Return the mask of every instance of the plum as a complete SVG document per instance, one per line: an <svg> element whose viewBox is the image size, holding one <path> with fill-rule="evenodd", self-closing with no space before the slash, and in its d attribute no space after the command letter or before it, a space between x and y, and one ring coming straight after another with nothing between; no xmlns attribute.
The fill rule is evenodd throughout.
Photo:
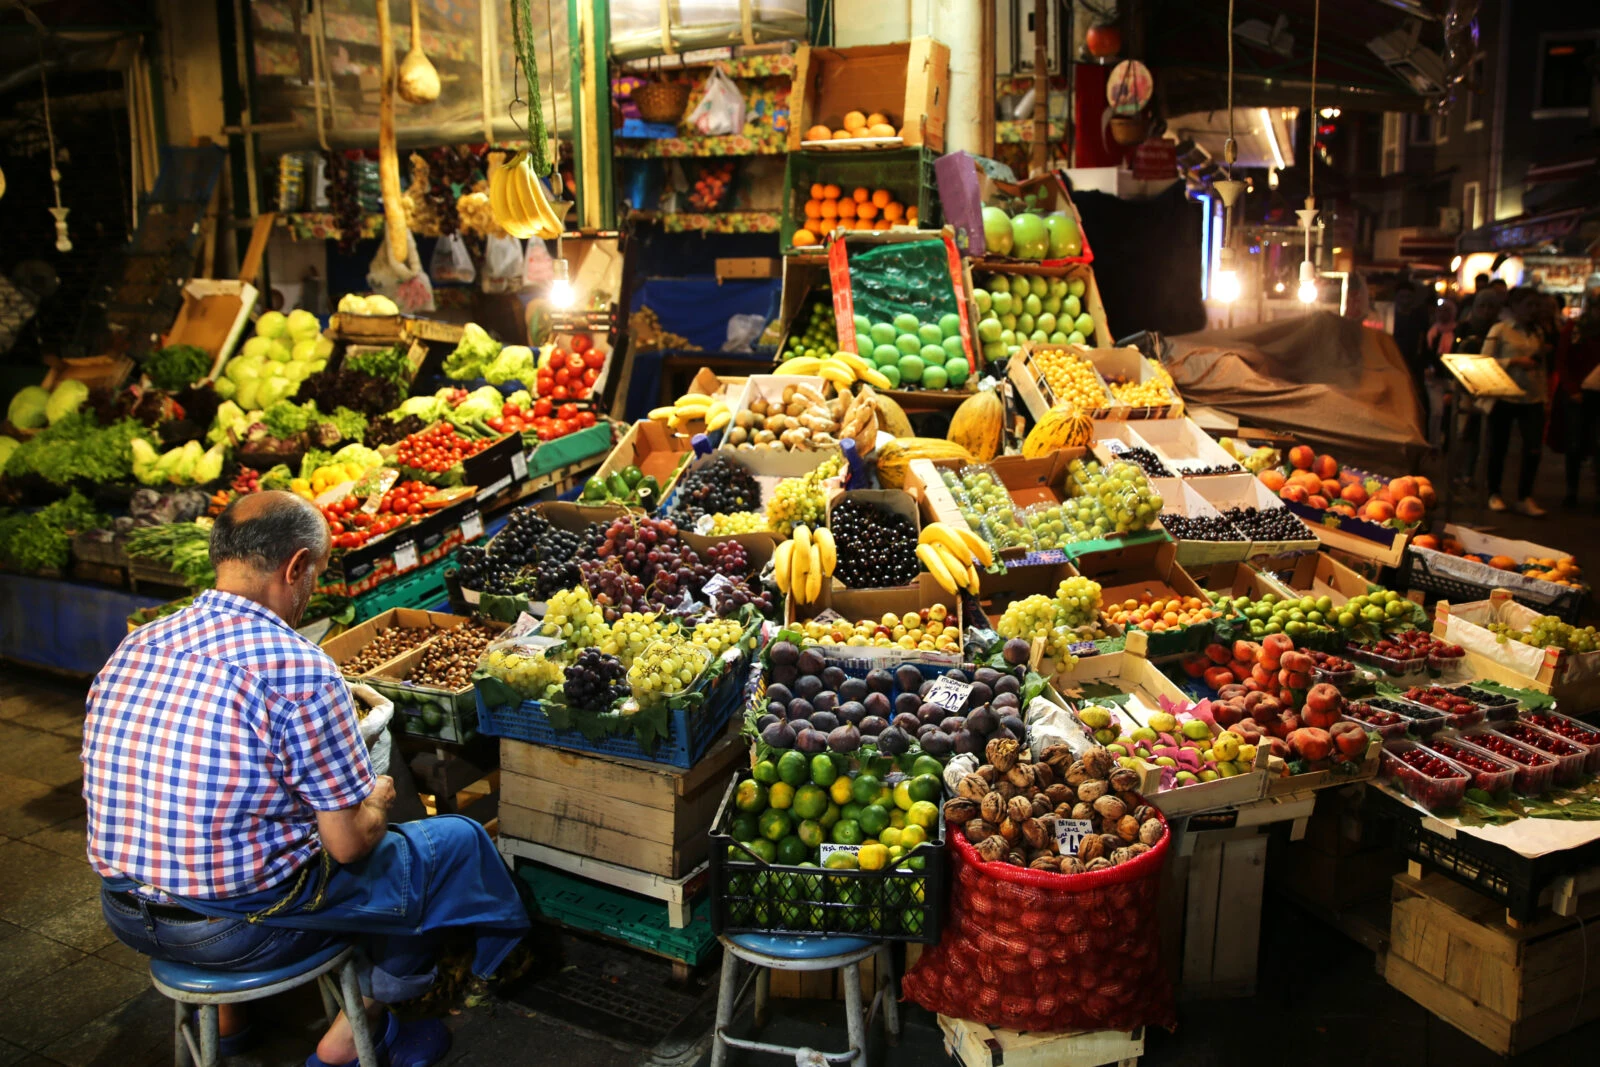
<svg viewBox="0 0 1600 1067"><path fill-rule="evenodd" d="M841 721L855 723L859 726L867 714L864 705L858 701L851 700L840 704L835 710Z"/></svg>
<svg viewBox="0 0 1600 1067"><path fill-rule="evenodd" d="M788 749L796 746L798 742L798 736L790 723L780 721L769 724L762 732L762 740L771 747L779 749Z"/></svg>

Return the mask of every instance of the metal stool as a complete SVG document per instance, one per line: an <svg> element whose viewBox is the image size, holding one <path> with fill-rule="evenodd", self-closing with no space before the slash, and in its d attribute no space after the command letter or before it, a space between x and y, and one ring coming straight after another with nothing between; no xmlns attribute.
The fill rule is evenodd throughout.
<svg viewBox="0 0 1600 1067"><path fill-rule="evenodd" d="M900 1025L892 960L888 945L846 936L781 936L745 934L719 937L724 953L710 1067L724 1067L728 1046L794 1058L800 1049L729 1036L726 1032L743 991L739 981L740 959L755 966L755 1023L759 1029L766 1021L771 970L812 971L843 969L849 1048L846 1052L822 1054L829 1064L852 1064L864 1067L867 1061L867 1027L881 1002L891 1042L899 1037ZM877 952L882 976L870 1007L864 1016L859 971L859 963Z"/></svg>
<svg viewBox="0 0 1600 1067"><path fill-rule="evenodd" d="M351 1025L361 1067L377 1067L377 1058L366 1022L352 945L334 945L306 959L271 970L242 972L207 969L181 963L151 960L150 971L153 987L175 1002L175 1067L216 1067L218 1060L218 1004L256 1001L316 980L330 1024L341 1006ZM198 1036L187 1018L190 1005L198 1009ZM329 976L337 969L339 985Z"/></svg>

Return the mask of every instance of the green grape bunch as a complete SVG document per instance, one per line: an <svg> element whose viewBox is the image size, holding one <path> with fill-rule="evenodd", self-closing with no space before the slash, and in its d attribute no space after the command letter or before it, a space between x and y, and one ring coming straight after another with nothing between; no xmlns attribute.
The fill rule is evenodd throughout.
<svg viewBox="0 0 1600 1067"><path fill-rule="evenodd" d="M1538 616L1527 631L1517 629L1506 623L1493 622L1488 625L1488 629L1495 634L1499 643L1503 644L1512 641L1540 648L1553 647L1576 653L1593 652L1600 648L1600 634L1593 625L1579 629L1555 616Z"/></svg>
<svg viewBox="0 0 1600 1067"><path fill-rule="evenodd" d="M842 458L835 452L829 456L814 470L799 478L784 479L777 484L766 506L767 528L785 538L791 535L795 526L802 524L812 527L823 525L826 517L826 499L823 484L842 470Z"/></svg>
<svg viewBox="0 0 1600 1067"><path fill-rule="evenodd" d="M662 620L657 613L626 612L610 625L608 633L597 644L601 651L616 658L626 667L631 665L638 654L659 637L676 629L675 624Z"/></svg>
<svg viewBox="0 0 1600 1067"><path fill-rule="evenodd" d="M669 634L658 638L635 657L628 671L627 680L633 696L641 706L658 702L687 688L711 660L711 652L679 636Z"/></svg>
<svg viewBox="0 0 1600 1067"><path fill-rule="evenodd" d="M605 638L609 629L600 608L594 604L587 589L579 587L557 592L549 599L541 633L545 636L562 638L574 655L577 649L598 646Z"/></svg>
<svg viewBox="0 0 1600 1067"><path fill-rule="evenodd" d="M484 657L484 665L491 675L510 686L525 698L532 700L542 700L564 684L564 670L560 664L546 658L542 651L493 650Z"/></svg>

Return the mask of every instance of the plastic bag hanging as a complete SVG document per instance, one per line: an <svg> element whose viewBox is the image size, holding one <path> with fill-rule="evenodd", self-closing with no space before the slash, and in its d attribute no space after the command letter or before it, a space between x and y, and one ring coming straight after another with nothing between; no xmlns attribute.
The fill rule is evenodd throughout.
<svg viewBox="0 0 1600 1067"><path fill-rule="evenodd" d="M719 68L714 68L709 76L701 99L689 116L688 123L698 133L704 135L729 135L743 131L745 115L745 101L736 84Z"/></svg>
<svg viewBox="0 0 1600 1067"><path fill-rule="evenodd" d="M436 284L456 283L470 284L476 278L476 269L460 233L449 233L438 238L431 256L429 274Z"/></svg>

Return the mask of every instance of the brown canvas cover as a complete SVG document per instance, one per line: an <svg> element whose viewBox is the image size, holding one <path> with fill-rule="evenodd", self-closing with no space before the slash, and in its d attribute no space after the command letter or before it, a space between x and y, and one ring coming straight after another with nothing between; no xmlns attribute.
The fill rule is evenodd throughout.
<svg viewBox="0 0 1600 1067"><path fill-rule="evenodd" d="M1326 311L1225 330L1196 332L1166 339L1162 359L1186 403L1208 405L1238 418L1243 426L1272 429L1287 433L1347 463L1387 470L1406 469L1427 447L1422 414L1413 378L1391 336Z"/></svg>

